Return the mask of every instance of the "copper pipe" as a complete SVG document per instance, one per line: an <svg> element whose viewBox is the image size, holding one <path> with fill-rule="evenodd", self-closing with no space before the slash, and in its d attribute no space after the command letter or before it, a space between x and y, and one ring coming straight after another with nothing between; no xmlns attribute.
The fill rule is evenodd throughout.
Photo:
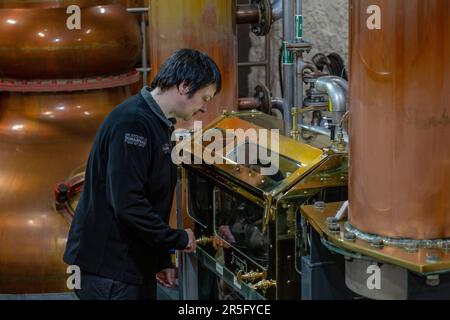
<svg viewBox="0 0 450 320"><path fill-rule="evenodd" d="M350 42L350 138L350 151L349 222L364 232L398 238L429 239L450 237L450 145L446 140L450 135L450 61L447 57L450 50L450 6L447 0L351 0L350 5L351 33ZM381 29L368 29L366 8L376 4L382 11Z"/></svg>
<svg viewBox="0 0 450 320"><path fill-rule="evenodd" d="M259 23L261 17L261 13L258 5L254 4L247 4L245 5L238 5L236 15L236 23L239 24L247 24L245 23L252 24ZM283 13L282 0L275 0L272 4L272 17L273 21L281 20Z"/></svg>
<svg viewBox="0 0 450 320"><path fill-rule="evenodd" d="M10 9L0 10L0 78L27 79L51 79L82 78L125 73L131 70L138 58L141 48L140 30L134 16L126 11L122 5L106 5L81 9L82 23L81 30L69 30L66 25L67 14L65 8L47 9Z"/></svg>
<svg viewBox="0 0 450 320"><path fill-rule="evenodd" d="M260 20L260 10L258 6L254 4L248 4L244 5L239 5L237 6L236 17L236 23L239 24L251 24L258 23Z"/></svg>
<svg viewBox="0 0 450 320"><path fill-rule="evenodd" d="M244 98L239 98L238 101L238 106L239 110L245 110L258 109L260 108L260 104L259 100L253 97L246 97Z"/></svg>

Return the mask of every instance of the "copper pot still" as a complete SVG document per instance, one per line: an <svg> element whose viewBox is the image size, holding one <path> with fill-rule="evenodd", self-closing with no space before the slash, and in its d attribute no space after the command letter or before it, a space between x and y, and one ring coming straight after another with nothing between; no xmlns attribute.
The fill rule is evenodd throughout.
<svg viewBox="0 0 450 320"><path fill-rule="evenodd" d="M70 3L82 6L83 19L82 30L70 32L64 25L67 15L63 8L69 1L31 0L5 0L0 2L0 227L0 294L64 292L69 290L66 282L68 278L67 266L62 259L70 222L59 212L55 210L55 185L67 179L78 168L86 163L91 145L98 127L108 113L132 94L130 84L136 80L134 76L115 79L117 74L130 74L140 50L140 33L136 19L115 1L74 0ZM50 81L35 81L36 78ZM84 89L77 88L80 83Z"/></svg>
<svg viewBox="0 0 450 320"><path fill-rule="evenodd" d="M125 7L129 8L144 7L148 7L149 0L0 0L0 8L62 8L66 8L71 5L77 5L82 8L92 6L98 6L112 4L121 4Z"/></svg>
<svg viewBox="0 0 450 320"><path fill-rule="evenodd" d="M36 93L2 93L0 97L0 288L0 294L11 293L40 293L68 291L66 266L62 260L69 225L69 221L60 213L55 211L53 190L56 184L67 179L73 171L86 162L96 130L101 122L114 106L126 99L131 93L128 87L117 87L112 89L70 93L65 92L48 94Z"/></svg>
<svg viewBox="0 0 450 320"><path fill-rule="evenodd" d="M122 2L125 0L63 0L0 0L0 8L28 8L26 9L35 8L66 8L71 5L77 5L81 7L97 6L102 5L113 4Z"/></svg>
<svg viewBox="0 0 450 320"><path fill-rule="evenodd" d="M435 239L450 237L450 144L446 141L450 135L450 26L450 2L446 0L350 0L351 33L350 46L350 108L351 112L350 131L351 139L350 148L349 223L365 232L396 238ZM378 11L380 18L378 28L374 19Z"/></svg>
<svg viewBox="0 0 450 320"><path fill-rule="evenodd" d="M47 8L48 2L42 2L43 8L13 8L0 10L0 78L25 79L54 79L85 78L103 75L116 75L128 72L134 67L141 50L141 39L139 27L134 16L126 11L125 7L119 4L85 7L81 8L81 29L68 30L66 22L69 16L66 11L66 7ZM54 2L55 6L65 2ZM83 1L79 4L88 3Z"/></svg>

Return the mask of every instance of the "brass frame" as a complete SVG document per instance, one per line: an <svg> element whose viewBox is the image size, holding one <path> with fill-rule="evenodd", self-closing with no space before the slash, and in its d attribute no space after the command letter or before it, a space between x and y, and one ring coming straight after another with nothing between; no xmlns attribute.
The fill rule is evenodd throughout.
<svg viewBox="0 0 450 320"><path fill-rule="evenodd" d="M301 209L302 213L312 226L325 240L341 249L340 254L365 259L370 258L397 265L414 272L425 274L432 274L450 272L450 253L440 249L430 249L420 248L415 252L409 252L402 248L387 246L380 248L373 247L370 243L358 239L352 240L344 240L344 221L339 222L340 229L339 233L334 233L327 227L326 218L334 216L341 206L343 202L336 202L334 203L327 203L325 208L322 210L316 208L312 205L302 206ZM427 255L437 255L440 259L434 263L427 262ZM360 254L360 256L354 255L354 253Z"/></svg>

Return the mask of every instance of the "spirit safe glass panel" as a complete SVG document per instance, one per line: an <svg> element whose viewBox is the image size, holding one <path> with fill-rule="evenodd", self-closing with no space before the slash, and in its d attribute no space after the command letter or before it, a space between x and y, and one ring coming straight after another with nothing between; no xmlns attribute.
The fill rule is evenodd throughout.
<svg viewBox="0 0 450 320"><path fill-rule="evenodd" d="M262 232L263 226L264 208L244 198L238 194L232 194L222 189L214 187L214 225L215 233L222 239L262 268L265 269L268 267L269 240L267 234Z"/></svg>
<svg viewBox="0 0 450 320"><path fill-rule="evenodd" d="M211 182L192 172L187 170L186 173L186 182L187 180L186 189L186 195L187 213L189 216L203 227L206 228L210 225L209 222L211 214L210 213L212 209L213 199L213 186Z"/></svg>

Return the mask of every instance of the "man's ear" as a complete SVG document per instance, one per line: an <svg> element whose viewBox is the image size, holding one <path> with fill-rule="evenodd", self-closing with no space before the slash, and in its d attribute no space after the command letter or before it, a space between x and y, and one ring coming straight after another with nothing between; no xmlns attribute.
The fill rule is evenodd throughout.
<svg viewBox="0 0 450 320"><path fill-rule="evenodd" d="M189 86L186 81L183 81L179 86L178 88L181 95L185 95L188 94L190 88L189 87Z"/></svg>

